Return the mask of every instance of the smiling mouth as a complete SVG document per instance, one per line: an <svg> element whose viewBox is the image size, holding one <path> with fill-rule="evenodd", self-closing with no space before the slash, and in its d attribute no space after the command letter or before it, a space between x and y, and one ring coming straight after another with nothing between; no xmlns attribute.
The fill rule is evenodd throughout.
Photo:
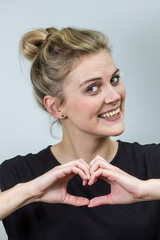
<svg viewBox="0 0 160 240"><path fill-rule="evenodd" d="M115 110L110 112L104 113L98 116L98 117L103 118L111 118L117 116L120 112L120 108L118 108Z"/></svg>

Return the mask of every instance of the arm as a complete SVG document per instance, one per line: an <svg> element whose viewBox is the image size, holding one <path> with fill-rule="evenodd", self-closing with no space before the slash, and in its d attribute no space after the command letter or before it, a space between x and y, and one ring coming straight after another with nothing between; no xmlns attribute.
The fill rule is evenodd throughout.
<svg viewBox="0 0 160 240"><path fill-rule="evenodd" d="M17 184L16 186L6 191L0 193L0 220L6 217L18 209L30 203L35 202L59 203L69 204L77 206L89 205L89 200L85 198L81 197L74 196L67 193L67 185L70 179L77 174L81 177L83 181L83 185L86 185L89 178L90 177L89 172L89 166L82 160L75 160L77 161L72 161L66 164L62 165L56 167L39 177L31 181L24 183Z"/></svg>
<svg viewBox="0 0 160 240"><path fill-rule="evenodd" d="M90 170L91 176L90 180L88 184L91 185L98 179L96 178L101 178L105 181L111 184L111 192L109 195L97 197L91 200L89 206L90 207L94 207L103 204L126 204L143 201L157 200L160 199L160 179L152 179L144 181L134 177L130 175L118 168L110 164L105 160L99 156L97 156L90 164Z"/></svg>
<svg viewBox="0 0 160 240"><path fill-rule="evenodd" d="M18 209L22 207L31 202L32 202L32 200L31 196L27 193L25 183L23 184L19 184L12 188L6 191L2 192L0 192L0 220L4 219L6 217Z"/></svg>

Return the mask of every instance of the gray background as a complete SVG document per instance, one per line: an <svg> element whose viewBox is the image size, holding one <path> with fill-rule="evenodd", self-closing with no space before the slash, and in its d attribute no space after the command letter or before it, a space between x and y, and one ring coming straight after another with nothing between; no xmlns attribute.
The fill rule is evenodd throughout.
<svg viewBox="0 0 160 240"><path fill-rule="evenodd" d="M71 0L47 0L43 1L39 0L34 0L22 1L24 0L4 1L0 0L0 109L1 113L0 124L0 162L19 154L25 154L29 152L36 152L45 147L58 141L50 136L48 115L38 108L32 95L32 91L29 79L29 63L24 61L20 63L18 52L18 46L21 36L27 31L40 27L45 27L54 26L59 28L67 26L90 28L99 30L107 34L113 47L113 57L122 74L122 80L126 87L127 92L125 121L126 123L126 130L119 139L127 141L145 143L159 142L159 129L160 113L159 109L160 97L159 93L160 85L159 75L160 63L159 59L160 53L160 1L156 0L97 0L83 0L79 1ZM7 239L2 226L0 226L0 240ZM60 136L59 129L56 134Z"/></svg>

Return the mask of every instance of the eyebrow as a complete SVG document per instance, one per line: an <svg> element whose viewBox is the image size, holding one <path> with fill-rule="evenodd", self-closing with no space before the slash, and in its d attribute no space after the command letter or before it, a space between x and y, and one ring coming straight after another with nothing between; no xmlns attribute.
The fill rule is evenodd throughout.
<svg viewBox="0 0 160 240"><path fill-rule="evenodd" d="M101 80L101 78L91 78L93 79L89 79L85 81L80 84L80 87L90 82L97 80ZM121 70L119 69L118 67L112 75L111 78L118 72Z"/></svg>

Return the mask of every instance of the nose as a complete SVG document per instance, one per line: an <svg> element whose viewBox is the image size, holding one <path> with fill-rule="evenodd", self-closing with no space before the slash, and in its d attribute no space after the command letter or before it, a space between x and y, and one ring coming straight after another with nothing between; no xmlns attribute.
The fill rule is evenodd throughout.
<svg viewBox="0 0 160 240"><path fill-rule="evenodd" d="M105 100L104 100L106 104L115 103L117 103L121 98L120 94L119 94L113 86L109 86L109 88L107 87L106 91Z"/></svg>

